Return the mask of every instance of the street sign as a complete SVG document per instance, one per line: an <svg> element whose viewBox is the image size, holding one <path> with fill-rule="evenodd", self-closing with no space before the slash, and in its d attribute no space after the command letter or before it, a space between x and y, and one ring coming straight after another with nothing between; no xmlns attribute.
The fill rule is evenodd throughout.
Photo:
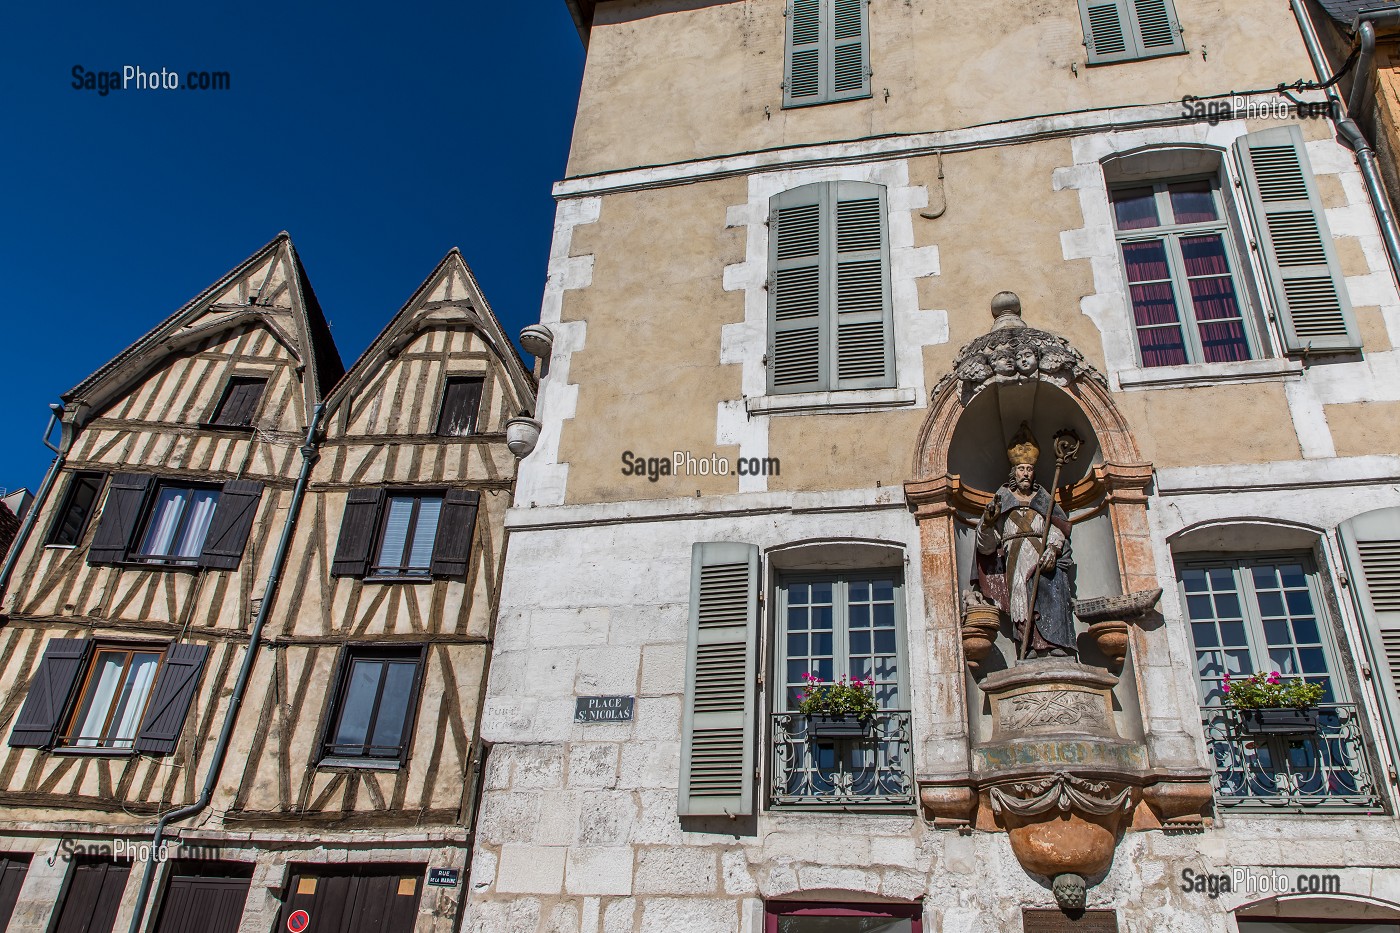
<svg viewBox="0 0 1400 933"><path fill-rule="evenodd" d="M309 914L304 910L299 909L293 912L288 918L286 924L289 933L304 933L309 926L310 922Z"/></svg>
<svg viewBox="0 0 1400 933"><path fill-rule="evenodd" d="M430 868L428 872L427 883L434 886L457 886L460 881L460 869Z"/></svg>
<svg viewBox="0 0 1400 933"><path fill-rule="evenodd" d="M576 705L574 721L578 723L621 722L632 722L635 702L634 696L585 696L576 698Z"/></svg>

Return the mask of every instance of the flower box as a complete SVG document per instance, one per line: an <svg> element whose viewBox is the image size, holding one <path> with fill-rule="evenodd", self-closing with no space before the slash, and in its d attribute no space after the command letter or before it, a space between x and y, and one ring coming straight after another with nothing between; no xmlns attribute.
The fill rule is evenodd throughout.
<svg viewBox="0 0 1400 933"><path fill-rule="evenodd" d="M1252 734L1266 734L1293 735L1315 733L1318 728L1319 711L1315 708L1302 709L1296 708L1257 708L1240 710L1243 731Z"/></svg>
<svg viewBox="0 0 1400 933"><path fill-rule="evenodd" d="M848 715L831 716L817 714L808 716L808 736L812 738L863 738L869 734L872 720Z"/></svg>

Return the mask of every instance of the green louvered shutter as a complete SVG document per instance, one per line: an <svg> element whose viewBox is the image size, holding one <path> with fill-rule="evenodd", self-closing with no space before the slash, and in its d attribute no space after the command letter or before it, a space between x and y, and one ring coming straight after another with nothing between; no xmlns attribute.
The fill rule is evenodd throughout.
<svg viewBox="0 0 1400 933"><path fill-rule="evenodd" d="M787 9L786 61L784 90L785 94L784 106L798 106L803 104L823 102L826 98L822 95L821 62L823 49L821 12L824 0L792 0Z"/></svg>
<svg viewBox="0 0 1400 933"><path fill-rule="evenodd" d="M1304 148L1302 133L1296 125L1269 129L1242 137L1235 146L1245 176L1252 216L1259 235L1258 249L1268 274L1287 353L1357 351L1361 345L1336 252Z"/></svg>
<svg viewBox="0 0 1400 933"><path fill-rule="evenodd" d="M1128 0L1079 0L1089 65L1129 60L1138 57L1128 10Z"/></svg>
<svg viewBox="0 0 1400 933"><path fill-rule="evenodd" d="M1172 0L1131 0L1132 33L1137 43L1137 57L1148 57L1185 52L1184 41Z"/></svg>
<svg viewBox="0 0 1400 933"><path fill-rule="evenodd" d="M748 544L703 542L692 546L692 581L685 698L681 744L679 811L680 816L712 815L747 815L754 812L756 713L758 548Z"/></svg>
<svg viewBox="0 0 1400 933"><path fill-rule="evenodd" d="M828 368L824 320L829 300L823 280L822 223L824 186L817 183L781 193L773 199L770 226L770 261L769 294L770 314L768 370L770 391L776 393L815 391L825 387L824 376Z"/></svg>
<svg viewBox="0 0 1400 933"><path fill-rule="evenodd" d="M830 100L844 100L870 96L870 77L868 27L868 0L831 0L831 81Z"/></svg>
<svg viewBox="0 0 1400 933"><path fill-rule="evenodd" d="M1400 735L1394 734L1396 726L1400 726L1400 508L1393 507L1365 513L1342 524L1339 529L1348 566L1351 591L1365 621L1366 634L1372 654L1378 691L1389 706L1393 742L1400 740Z"/></svg>
<svg viewBox="0 0 1400 933"><path fill-rule="evenodd" d="M831 387L838 389L875 388L893 385L893 349L884 188L869 183L841 182L834 184L835 205L834 244L836 312L835 329L836 372Z"/></svg>

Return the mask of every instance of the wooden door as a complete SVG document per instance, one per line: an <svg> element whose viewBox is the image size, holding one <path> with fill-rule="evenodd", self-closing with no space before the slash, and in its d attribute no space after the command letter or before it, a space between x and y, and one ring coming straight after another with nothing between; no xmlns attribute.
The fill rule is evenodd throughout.
<svg viewBox="0 0 1400 933"><path fill-rule="evenodd" d="M28 856L5 855L0 857L0 931L7 927L12 914L28 868Z"/></svg>

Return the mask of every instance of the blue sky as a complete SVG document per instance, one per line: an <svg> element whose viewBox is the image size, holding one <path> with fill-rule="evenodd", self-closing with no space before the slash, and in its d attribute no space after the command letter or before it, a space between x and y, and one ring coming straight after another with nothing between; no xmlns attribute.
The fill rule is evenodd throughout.
<svg viewBox="0 0 1400 933"><path fill-rule="evenodd" d="M52 456L39 440L52 401L285 228L293 238L348 366L452 246L460 247L510 334L538 318L553 218L550 184L563 176L584 52L563 0L372 3L78 2L62 4L6 3L0 17L0 175L5 187L0 263L7 352L1 369L0 486L36 488ZM72 68L119 71L127 63L151 71L228 71L228 91L97 92L73 89Z"/></svg>

